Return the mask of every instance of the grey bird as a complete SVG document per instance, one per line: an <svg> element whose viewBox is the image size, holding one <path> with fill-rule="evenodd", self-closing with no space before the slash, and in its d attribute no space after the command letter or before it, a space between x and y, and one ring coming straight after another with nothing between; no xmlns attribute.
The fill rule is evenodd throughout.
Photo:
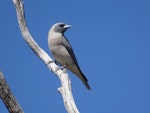
<svg viewBox="0 0 150 113"><path fill-rule="evenodd" d="M71 28L71 26L64 23L57 23L53 25L49 31L48 36L48 45L51 52L56 62L57 62L61 65L65 67L80 78L88 90L90 90L91 89L88 83L88 81L84 74L82 72L79 66L76 58L72 48L69 42L65 36L64 37L64 32L69 28Z"/></svg>

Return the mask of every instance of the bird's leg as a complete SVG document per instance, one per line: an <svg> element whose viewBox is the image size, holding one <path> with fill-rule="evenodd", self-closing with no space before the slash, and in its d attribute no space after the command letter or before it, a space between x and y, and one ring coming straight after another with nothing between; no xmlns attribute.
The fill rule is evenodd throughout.
<svg viewBox="0 0 150 113"><path fill-rule="evenodd" d="M55 60L52 60L48 62L47 65L49 65L51 63L55 63L56 65L60 64Z"/></svg>
<svg viewBox="0 0 150 113"><path fill-rule="evenodd" d="M63 65L63 66L57 68L56 71L59 69L63 70L63 69L67 67L67 65ZM58 61L56 59L55 62L57 65L60 65Z"/></svg>
<svg viewBox="0 0 150 113"><path fill-rule="evenodd" d="M60 69L62 70L68 66L66 65L62 65L64 66L59 67L54 71L56 71Z"/></svg>
<svg viewBox="0 0 150 113"><path fill-rule="evenodd" d="M63 69L67 67L67 65L65 65L60 68Z"/></svg>
<svg viewBox="0 0 150 113"><path fill-rule="evenodd" d="M55 64L58 65L59 64L57 60L54 60Z"/></svg>

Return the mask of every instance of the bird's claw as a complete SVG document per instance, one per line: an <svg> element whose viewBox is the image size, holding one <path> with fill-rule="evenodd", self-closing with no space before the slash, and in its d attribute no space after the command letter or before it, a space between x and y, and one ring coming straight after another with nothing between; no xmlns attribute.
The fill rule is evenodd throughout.
<svg viewBox="0 0 150 113"><path fill-rule="evenodd" d="M62 70L66 68L67 65L63 65L65 66L58 67L55 71L59 70L60 68Z"/></svg>

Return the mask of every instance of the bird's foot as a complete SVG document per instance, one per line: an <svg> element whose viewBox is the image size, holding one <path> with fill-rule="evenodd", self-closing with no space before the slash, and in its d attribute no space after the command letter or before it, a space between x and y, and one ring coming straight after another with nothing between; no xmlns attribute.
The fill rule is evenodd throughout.
<svg viewBox="0 0 150 113"><path fill-rule="evenodd" d="M52 61L48 61L47 65L49 65L51 63L56 63L54 64L58 65L58 62L55 60L50 60Z"/></svg>
<svg viewBox="0 0 150 113"><path fill-rule="evenodd" d="M65 66L58 67L55 71L60 70L58 69L64 70L65 69L67 65L63 65Z"/></svg>
<svg viewBox="0 0 150 113"><path fill-rule="evenodd" d="M56 65L60 65L59 64L56 60L54 61Z"/></svg>

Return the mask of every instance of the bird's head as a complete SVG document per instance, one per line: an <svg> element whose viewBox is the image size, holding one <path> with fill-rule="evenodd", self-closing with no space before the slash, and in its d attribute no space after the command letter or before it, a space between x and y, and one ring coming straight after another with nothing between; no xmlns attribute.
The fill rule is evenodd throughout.
<svg viewBox="0 0 150 113"><path fill-rule="evenodd" d="M60 33L62 33L63 34L67 29L73 27L64 23L57 23L52 26L53 31Z"/></svg>

